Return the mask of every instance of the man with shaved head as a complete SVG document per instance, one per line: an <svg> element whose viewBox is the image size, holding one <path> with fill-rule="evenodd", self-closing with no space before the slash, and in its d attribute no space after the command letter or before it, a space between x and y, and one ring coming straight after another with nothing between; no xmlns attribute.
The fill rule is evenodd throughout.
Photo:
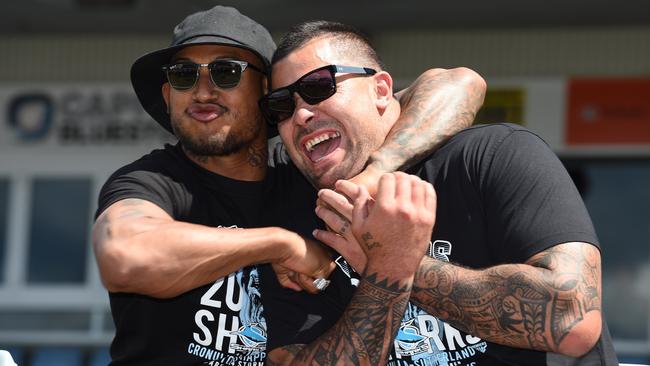
<svg viewBox="0 0 650 366"><path fill-rule="evenodd" d="M585 206L562 164L543 141L532 132L513 124L478 125L460 132L433 153L407 171L412 174L396 173L382 175L374 200L365 188L348 180L360 171L394 126L400 114L400 105L392 96L392 79L363 35L350 26L320 20L297 25L285 37L274 54L271 91L259 102L265 117L276 125L292 160L315 187L322 188L316 213L331 230L314 230L315 237L338 251L348 262L339 261L328 288L317 296L281 290L268 266L262 272L262 298L269 327L269 363L285 365L617 365L617 361L601 312L601 260L598 240ZM336 322L329 321L331 313L342 314Z"/></svg>

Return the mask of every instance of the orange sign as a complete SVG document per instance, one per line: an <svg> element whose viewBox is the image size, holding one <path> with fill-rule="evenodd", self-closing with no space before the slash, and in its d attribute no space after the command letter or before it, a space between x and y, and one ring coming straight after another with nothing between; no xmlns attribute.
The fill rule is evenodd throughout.
<svg viewBox="0 0 650 366"><path fill-rule="evenodd" d="M650 79L621 79L603 80L570 80L568 91L568 106L566 130L566 141L568 145L589 144L650 144Z"/></svg>

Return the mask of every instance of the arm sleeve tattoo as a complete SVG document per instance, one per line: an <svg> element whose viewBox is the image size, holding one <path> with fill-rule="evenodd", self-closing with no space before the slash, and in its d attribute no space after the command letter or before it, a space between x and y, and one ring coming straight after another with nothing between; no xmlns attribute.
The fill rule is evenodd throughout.
<svg viewBox="0 0 650 366"><path fill-rule="evenodd" d="M402 113L380 149L371 155L369 163L379 170L386 172L400 169L405 170L419 162L423 157L428 155L459 131L471 125L477 112L483 103L485 92L485 84L478 75L466 69L452 69L430 76L424 75L419 77L400 98Z"/></svg>
<svg viewBox="0 0 650 366"><path fill-rule="evenodd" d="M416 274L411 300L429 313L471 334L493 342L509 346L545 351L557 351L559 345L575 325L590 311L600 311L600 257L598 249L587 243L567 243L553 247L534 256L525 264L513 264L501 265L481 270L473 270L430 258L425 258Z"/></svg>
<svg viewBox="0 0 650 366"><path fill-rule="evenodd" d="M342 317L333 327L315 341L308 345L290 345L272 351L269 355L266 365L380 365L385 364L400 323L407 305L410 292L410 286L401 286L389 283L386 279L378 280L377 274L371 274L365 276Z"/></svg>

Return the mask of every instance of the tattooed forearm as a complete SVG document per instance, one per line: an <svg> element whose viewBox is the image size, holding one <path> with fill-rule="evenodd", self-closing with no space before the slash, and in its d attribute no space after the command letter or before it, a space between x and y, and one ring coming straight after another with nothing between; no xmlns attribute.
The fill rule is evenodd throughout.
<svg viewBox="0 0 650 366"><path fill-rule="evenodd" d="M400 103L402 107L402 113L387 137L383 146L370 157L369 164L381 171L393 171L399 169L404 170L420 161L424 157L436 149L448 139L462 129L471 125L477 112L483 103L486 88L485 83L479 75L468 69L459 68L441 72L432 70L419 77L400 97Z"/></svg>
<svg viewBox="0 0 650 366"><path fill-rule="evenodd" d="M274 350L269 355L268 365L381 365L385 364L408 302L410 287L406 286L388 285L387 279L379 280L375 273L364 277L352 300L341 319L329 330L310 345L293 345Z"/></svg>
<svg viewBox="0 0 650 366"><path fill-rule="evenodd" d="M549 249L532 257L526 264L511 264L497 266L482 270L473 270L429 258L424 259L415 277L411 300L430 313L471 334L493 342L516 347L557 352L560 344L577 324L583 320L588 312L600 310L600 257L597 248L583 243L567 243Z"/></svg>

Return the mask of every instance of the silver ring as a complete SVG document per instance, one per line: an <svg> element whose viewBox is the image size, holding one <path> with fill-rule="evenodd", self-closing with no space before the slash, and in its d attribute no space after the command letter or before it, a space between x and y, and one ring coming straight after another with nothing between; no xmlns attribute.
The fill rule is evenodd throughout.
<svg viewBox="0 0 650 366"><path fill-rule="evenodd" d="M318 278L313 281L313 285L320 291L322 291L326 289L329 285L331 281L324 278Z"/></svg>

